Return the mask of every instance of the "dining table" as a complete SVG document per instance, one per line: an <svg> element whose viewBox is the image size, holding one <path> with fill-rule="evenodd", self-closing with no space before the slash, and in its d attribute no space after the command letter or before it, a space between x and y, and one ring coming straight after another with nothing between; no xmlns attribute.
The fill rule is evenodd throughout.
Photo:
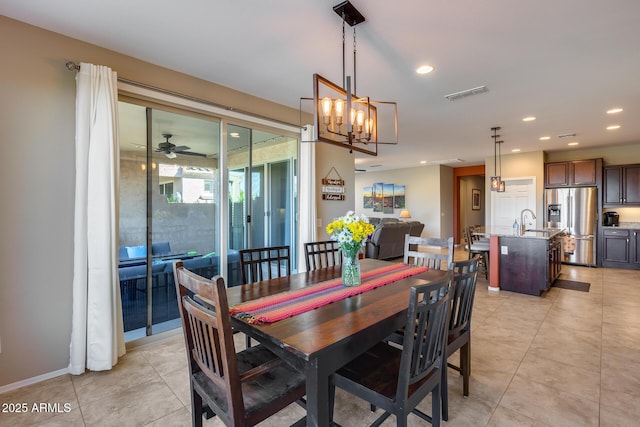
<svg viewBox="0 0 640 427"><path fill-rule="evenodd" d="M322 306L272 322L256 322L243 315L232 315L233 330L241 331L266 347L306 376L306 426L327 426L331 424L329 393L331 374L405 325L411 287L443 278L447 271L428 270ZM322 284L339 279L341 274L340 265L249 284L228 288L227 295L230 309L239 304ZM396 263L373 259L362 259L360 263L362 274Z"/></svg>

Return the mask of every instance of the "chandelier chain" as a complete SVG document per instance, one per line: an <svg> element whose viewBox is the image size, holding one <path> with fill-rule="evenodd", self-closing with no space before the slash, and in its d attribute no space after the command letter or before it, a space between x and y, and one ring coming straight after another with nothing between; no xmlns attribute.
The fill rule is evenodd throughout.
<svg viewBox="0 0 640 427"><path fill-rule="evenodd" d="M353 93L357 95L357 90L356 86L357 82L356 73L356 59L357 55L356 48L356 28L354 25L353 30Z"/></svg>

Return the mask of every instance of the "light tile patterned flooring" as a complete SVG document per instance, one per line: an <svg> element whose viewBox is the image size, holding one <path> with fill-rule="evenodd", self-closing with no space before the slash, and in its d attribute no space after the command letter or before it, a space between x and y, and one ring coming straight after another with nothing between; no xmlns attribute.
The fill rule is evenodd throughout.
<svg viewBox="0 0 640 427"><path fill-rule="evenodd" d="M479 279L473 316L472 339L472 371L469 397L463 400L461 376L450 370L450 419L443 426L640 426L640 406L637 402L640 388L640 271L563 266L563 278L592 283L589 293L553 288L540 298L508 292L489 292L485 278ZM81 376L63 376L0 395L0 403L38 402L70 404L70 411L65 413L0 414L0 426L189 426L191 422L186 357L181 335L162 342L130 351L111 372L91 372ZM369 425L376 417L365 402L338 391L335 420L345 427ZM278 427L291 424L305 414L299 406L292 405L261 425ZM409 426L423 426L429 424L410 415ZM425 412L430 413L430 396L419 405ZM204 422L208 426L221 426L216 418ZM396 425L393 416L382 425ZM244 340L238 335L237 343L240 347Z"/></svg>

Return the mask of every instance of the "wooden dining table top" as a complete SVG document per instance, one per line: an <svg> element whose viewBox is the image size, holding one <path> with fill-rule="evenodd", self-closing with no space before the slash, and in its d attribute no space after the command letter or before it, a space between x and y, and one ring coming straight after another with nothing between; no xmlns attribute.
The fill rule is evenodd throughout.
<svg viewBox="0 0 640 427"><path fill-rule="evenodd" d="M315 353L322 351L329 351L340 343L382 322L395 319L393 323L404 322L404 314L408 306L410 287L442 278L446 272L438 270L430 270L423 273L388 284L377 288L273 323L257 324L249 324L239 317L234 319L234 326L242 322L245 326L239 329L249 329L258 341L268 340L278 344L306 360ZM241 286L229 288L227 292L229 306L271 295L320 283L340 276L342 270L337 266ZM388 265L388 261L365 259L360 261L362 272Z"/></svg>

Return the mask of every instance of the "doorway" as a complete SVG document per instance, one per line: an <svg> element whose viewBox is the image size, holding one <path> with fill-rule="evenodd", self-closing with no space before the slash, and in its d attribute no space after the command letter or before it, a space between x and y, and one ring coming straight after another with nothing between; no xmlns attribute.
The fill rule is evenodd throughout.
<svg viewBox="0 0 640 427"><path fill-rule="evenodd" d="M513 226L514 221L520 222L520 212L527 207L536 213L536 177L523 177L521 178L510 178L504 179L506 186L505 192L491 192L491 225L496 227L505 228L509 228Z"/></svg>
<svg viewBox="0 0 640 427"><path fill-rule="evenodd" d="M479 166L462 167L453 169L454 175L454 187L453 208L454 240L457 245L462 241L462 230L464 226L473 224L466 224L467 216L462 214L462 210L469 211L469 218L473 216L474 220L473 225L476 225L476 221L481 219L480 225L485 225L485 187L484 183L485 177L485 165L477 165ZM479 188L481 192L479 198L481 214L476 216L476 210L472 209L474 205L472 202L474 195L472 190ZM481 180L483 187L475 187L481 184L479 183L472 184L477 180ZM475 179L466 181L466 177ZM467 186L468 182L473 183Z"/></svg>

